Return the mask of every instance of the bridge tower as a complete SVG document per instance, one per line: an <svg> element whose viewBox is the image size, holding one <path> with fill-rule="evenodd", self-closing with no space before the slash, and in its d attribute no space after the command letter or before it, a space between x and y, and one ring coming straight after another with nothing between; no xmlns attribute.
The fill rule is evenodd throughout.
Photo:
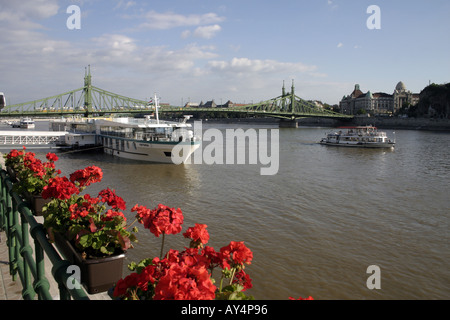
<svg viewBox="0 0 450 320"><path fill-rule="evenodd" d="M290 106L290 109L292 113L292 115L291 119L281 119L280 123L279 124L280 128L298 128L298 123L294 116L296 99L295 94L294 79L292 79L291 92L287 94L286 95L284 82L283 80L282 97L282 106L283 110L287 110L287 105L289 102ZM286 102L287 98L290 100L288 103Z"/></svg>
<svg viewBox="0 0 450 320"><path fill-rule="evenodd" d="M291 107L292 113L294 113L295 107L295 94L294 79L292 79L291 93L291 97L290 101L291 103Z"/></svg>
<svg viewBox="0 0 450 320"><path fill-rule="evenodd" d="M92 111L92 88L91 79L90 66L89 64L87 70L85 67L84 87L83 89L84 93L84 107L86 111L87 116L88 115L93 112Z"/></svg>

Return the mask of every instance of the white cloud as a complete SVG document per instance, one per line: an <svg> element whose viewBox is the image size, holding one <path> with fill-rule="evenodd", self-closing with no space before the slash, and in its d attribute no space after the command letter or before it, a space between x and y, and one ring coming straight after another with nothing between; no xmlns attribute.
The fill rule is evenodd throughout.
<svg viewBox="0 0 450 320"><path fill-rule="evenodd" d="M179 27L196 26L214 24L224 21L225 18L219 16L215 13L198 14L194 14L188 15L177 14L173 12L159 13L152 10L145 14L144 18L147 20L139 26L142 28L157 29L169 29Z"/></svg>
<svg viewBox="0 0 450 320"><path fill-rule="evenodd" d="M135 41L131 38L123 35L117 34L107 34L100 37L92 39L93 44L95 48L100 48L97 49L101 56L105 57L106 56L125 58L134 52L137 48Z"/></svg>
<svg viewBox="0 0 450 320"><path fill-rule="evenodd" d="M136 2L134 1L128 1L120 0L116 6L115 5L114 10L121 9L126 10L131 7L136 5Z"/></svg>
<svg viewBox="0 0 450 320"><path fill-rule="evenodd" d="M338 42L337 48L340 48L344 46L344 44L340 42L339 44Z"/></svg>
<svg viewBox="0 0 450 320"><path fill-rule="evenodd" d="M1 15L0 21L5 18L10 17L11 19L15 19L19 17L24 20L33 19L44 19L48 18L57 14L59 8L57 0L22 0L20 1L1 1L0 9Z"/></svg>
<svg viewBox="0 0 450 320"><path fill-rule="evenodd" d="M271 73L301 73L312 72L316 70L316 66L309 66L299 62L295 63L287 62L281 62L274 60L265 60L242 58L233 58L230 62L224 61L211 61L208 63L210 70L229 73L237 75L248 75L258 73L258 74Z"/></svg>
<svg viewBox="0 0 450 320"><path fill-rule="evenodd" d="M0 6L0 22L12 30L37 29L42 29L43 27L33 20L42 20L53 16L57 14L59 8L57 0L25 0L21 1L1 1ZM2 33L6 32L2 27Z"/></svg>
<svg viewBox="0 0 450 320"><path fill-rule="evenodd" d="M219 25L215 24L215 25L197 27L193 34L196 37L202 38L209 39L213 38L220 30L221 32L221 28Z"/></svg>
<svg viewBox="0 0 450 320"><path fill-rule="evenodd" d="M334 3L336 2L333 0L327 0L327 3L329 7L333 10L337 9L338 7L338 5Z"/></svg>
<svg viewBox="0 0 450 320"><path fill-rule="evenodd" d="M185 30L181 33L181 37L184 39L185 39L191 36L192 34L193 33L189 30Z"/></svg>

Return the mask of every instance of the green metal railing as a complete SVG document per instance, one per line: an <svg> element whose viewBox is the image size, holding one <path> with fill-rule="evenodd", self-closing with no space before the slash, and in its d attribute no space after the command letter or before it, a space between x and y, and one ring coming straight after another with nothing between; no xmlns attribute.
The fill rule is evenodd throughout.
<svg viewBox="0 0 450 320"><path fill-rule="evenodd" d="M14 281L18 275L21 281L23 289L22 296L24 300L33 300L37 297L40 300L54 300L50 293L50 284L45 274L45 254L48 257L52 265L51 273L58 285L60 300L89 300L88 296L78 281L72 277L72 273L68 273L68 267L71 265L69 261L62 259L60 255L53 245L48 241L45 230L42 224L37 222L28 203L21 198L20 195L13 191L13 183L8 173L0 167L0 229L6 231L9 259L10 273ZM34 241L34 257L32 246L30 242L30 234Z"/></svg>

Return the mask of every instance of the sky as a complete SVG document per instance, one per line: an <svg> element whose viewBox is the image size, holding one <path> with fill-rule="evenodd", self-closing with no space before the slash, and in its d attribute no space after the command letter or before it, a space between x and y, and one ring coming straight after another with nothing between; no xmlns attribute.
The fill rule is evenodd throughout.
<svg viewBox="0 0 450 320"><path fill-rule="evenodd" d="M441 84L450 82L450 0L411 1L401 0L159 0L150 1L126 0L20 0L0 0L0 91L5 93L8 105L52 96L82 87L85 68L90 65L93 86L136 99L149 100L156 92L161 98L161 102L175 105L212 100L219 104L230 100L236 103L255 103L279 96L284 81L288 92L294 80L296 95L307 100L317 100L330 104L337 104L359 84L362 91L393 93L397 82L402 81L408 90L418 93L431 82ZM68 10L72 4L80 9L79 19L73 10ZM368 10L374 4L379 10Z"/></svg>

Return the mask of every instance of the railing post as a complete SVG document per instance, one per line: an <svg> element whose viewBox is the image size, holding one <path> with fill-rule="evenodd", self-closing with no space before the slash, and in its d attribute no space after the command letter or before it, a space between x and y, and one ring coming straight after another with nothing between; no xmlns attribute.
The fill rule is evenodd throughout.
<svg viewBox="0 0 450 320"><path fill-rule="evenodd" d="M36 234L38 232L44 232L43 225L39 224L30 229L30 233L34 239L35 248L36 270L36 276L35 280L33 284L35 292L38 293L39 300L48 300L52 299L49 292L50 286L49 282L45 275L45 268L44 251L42 247L37 239Z"/></svg>
<svg viewBox="0 0 450 320"><path fill-rule="evenodd" d="M17 242L18 242L16 237L17 229L15 221L16 211L10 194L8 194L8 205L7 234L7 240L10 265L10 273L14 282L17 278L18 266L18 247Z"/></svg>
<svg viewBox="0 0 450 320"><path fill-rule="evenodd" d="M60 295L60 300L71 300L71 297L69 291L66 286L64 282L64 274L69 266L70 266L70 264L67 260L63 260L58 263L54 265L52 269L52 273L54 277L57 281Z"/></svg>
<svg viewBox="0 0 450 320"><path fill-rule="evenodd" d="M23 298L29 300L33 300L35 293L32 286L30 265L26 256L27 254L31 256L32 254L32 249L29 243L29 225L27 221L23 217L20 213L21 219L22 242L20 245L20 253L22 257L23 261L23 273L24 277L22 294ZM22 203L20 206L24 205Z"/></svg>

